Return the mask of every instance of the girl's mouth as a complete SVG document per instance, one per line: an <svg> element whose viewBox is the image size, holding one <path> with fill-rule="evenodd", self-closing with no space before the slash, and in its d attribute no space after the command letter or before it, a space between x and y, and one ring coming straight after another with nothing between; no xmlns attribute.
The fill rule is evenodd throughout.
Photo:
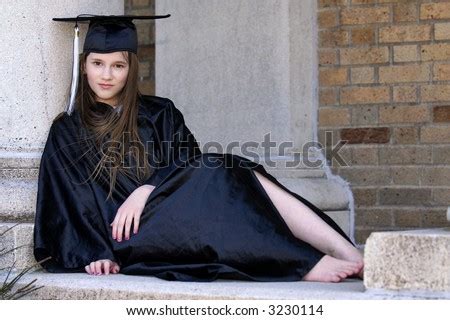
<svg viewBox="0 0 450 320"><path fill-rule="evenodd" d="M112 87L114 85L108 84L99 84L99 86L103 89L108 89Z"/></svg>

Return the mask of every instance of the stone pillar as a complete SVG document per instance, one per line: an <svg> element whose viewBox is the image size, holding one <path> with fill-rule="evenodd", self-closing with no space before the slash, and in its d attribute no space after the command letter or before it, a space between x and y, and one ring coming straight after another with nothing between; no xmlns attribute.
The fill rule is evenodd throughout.
<svg viewBox="0 0 450 320"><path fill-rule="evenodd" d="M72 17L82 13L103 14L123 14L124 6L123 0L115 0L39 1L18 0L14 1L3 1L0 13L0 53L3 58L0 67L1 80L0 87L0 230L4 230L14 222L20 221L25 223L4 236L0 241L0 247L12 247L24 243L31 243L32 225L25 224L33 221L35 209L38 167L41 155L52 120L60 112L64 110L71 79L73 29L72 23L59 23L52 21L52 17ZM14 259L18 260L18 267L25 265L30 256L28 247L28 255L20 255L3 257L0 264L10 262ZM82 30L83 36L87 28L87 24Z"/></svg>
<svg viewBox="0 0 450 320"><path fill-rule="evenodd" d="M287 169L285 161L290 159L290 151L302 151L302 147L309 142L317 140L318 81L317 34L317 0L311 0L198 0L194 1L176 0L155 0L155 14L171 14L170 19L156 22L155 55L155 89L156 95L170 98L183 113L187 124L203 148L211 141L218 142L219 150L213 147L202 151L239 154L260 163L282 183L294 192L300 194L333 217L349 235L353 237L352 202L348 186L338 177L331 178L324 162L318 167L308 166L304 160ZM266 133L270 133L270 140L274 142L276 148L271 150L271 163L262 159L268 152L262 146ZM292 142L293 148L287 150L287 157L281 157L278 147L285 142ZM245 151L238 147L248 141L260 144L258 148L253 147ZM324 156L313 149L308 152L309 160L313 161ZM228 148L232 142L238 146L232 149Z"/></svg>
<svg viewBox="0 0 450 320"><path fill-rule="evenodd" d="M316 1L278 0L229 0L225 1L215 0L186 1L182 0L156 0L156 10L158 14L168 13L172 15L169 19L156 23L156 60L155 65L156 95L170 97L182 111L200 142L217 141L224 145L232 141L262 141L265 134L270 131L272 142L292 141L298 149L307 141L316 140L317 88L317 58Z"/></svg>

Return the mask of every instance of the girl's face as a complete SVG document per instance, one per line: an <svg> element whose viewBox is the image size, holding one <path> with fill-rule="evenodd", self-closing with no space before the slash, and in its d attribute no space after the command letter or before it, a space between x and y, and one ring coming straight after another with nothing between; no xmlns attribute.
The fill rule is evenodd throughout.
<svg viewBox="0 0 450 320"><path fill-rule="evenodd" d="M126 83L129 70L129 65L123 52L115 52L106 54L94 53L88 54L84 67L84 69L87 75L88 83L90 87L96 95L96 100L100 102L106 103L112 106L116 106L118 102L118 98Z"/></svg>

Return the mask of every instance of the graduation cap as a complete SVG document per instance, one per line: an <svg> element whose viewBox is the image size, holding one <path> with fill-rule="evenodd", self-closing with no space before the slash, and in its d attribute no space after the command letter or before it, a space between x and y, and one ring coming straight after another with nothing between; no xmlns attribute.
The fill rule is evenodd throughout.
<svg viewBox="0 0 450 320"><path fill-rule="evenodd" d="M127 51L137 53L137 49L138 45L136 28L132 20L138 20L161 19L170 17L170 14L165 15L147 16L125 15L97 15L83 14L76 17L64 18L53 18L54 21L67 22L74 22L73 59L72 80L70 97L66 107L66 111L70 116L73 111L76 93L78 85L79 57L79 32L78 23L83 23L90 22L83 48L83 53L95 52L96 53L109 53L119 51Z"/></svg>

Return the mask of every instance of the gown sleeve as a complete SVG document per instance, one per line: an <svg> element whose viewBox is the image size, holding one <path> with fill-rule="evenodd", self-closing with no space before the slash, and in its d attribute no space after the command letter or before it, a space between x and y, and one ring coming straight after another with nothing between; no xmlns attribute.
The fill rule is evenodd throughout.
<svg viewBox="0 0 450 320"><path fill-rule="evenodd" d="M83 165L74 161L80 151L74 141L74 126L64 126L52 124L40 163L38 183L38 189L34 233L34 255L37 261L51 256L51 260L43 261L42 265L48 272L79 272L84 271L84 267L93 261L101 259L108 259L116 261L108 239L108 232L105 228L105 222L98 210L91 183L80 183L85 170Z"/></svg>
<svg viewBox="0 0 450 320"><path fill-rule="evenodd" d="M167 128L163 128L159 131L162 131L161 135L165 144L164 148L162 164L154 173L151 177L146 180L143 184L149 184L155 186L162 182L176 167L185 166L186 161L201 154L201 151L197 142L194 136L186 125L184 119L183 115L180 110L178 110L170 99L166 99L168 100L164 114L165 120L168 124Z"/></svg>

